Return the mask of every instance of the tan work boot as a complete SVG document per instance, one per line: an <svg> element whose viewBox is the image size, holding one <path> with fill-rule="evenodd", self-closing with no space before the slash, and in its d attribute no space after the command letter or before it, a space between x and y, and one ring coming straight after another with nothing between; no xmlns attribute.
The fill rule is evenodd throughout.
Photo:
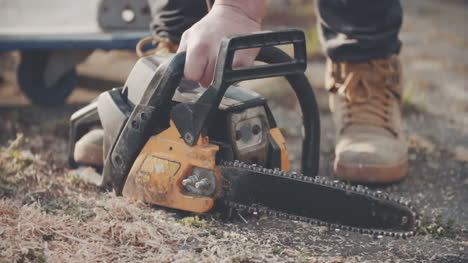
<svg viewBox="0 0 468 263"><path fill-rule="evenodd" d="M104 133L102 129L94 129L89 132L79 139L75 145L74 154L74 158L76 163L82 164L101 167L103 166L104 155L103 146L103 139ZM178 45L173 43L169 40L165 40L157 39L153 37L149 37L144 39L143 39L137 44L136 49L137 55L141 57L156 54L166 53L170 52L173 53L177 51ZM156 48L143 52L142 48L145 44L151 42L155 44Z"/></svg>
<svg viewBox="0 0 468 263"><path fill-rule="evenodd" d="M376 59L361 63L337 62L327 61L326 88L331 92L330 99L330 106L336 126L337 132L334 168L338 178L364 183L386 183L398 181L406 176L408 164L407 157L407 143L401 127L401 100L402 88L400 83L401 67L397 56L392 56L386 59Z"/></svg>

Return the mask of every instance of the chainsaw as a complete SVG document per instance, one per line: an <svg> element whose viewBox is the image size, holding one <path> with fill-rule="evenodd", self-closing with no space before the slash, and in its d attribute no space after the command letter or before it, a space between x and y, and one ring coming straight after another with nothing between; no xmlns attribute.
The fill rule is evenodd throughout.
<svg viewBox="0 0 468 263"><path fill-rule="evenodd" d="M103 187L112 188L116 194L131 199L166 207L198 213L206 213L218 206L258 214L262 214L378 236L408 237L414 234L418 221L416 214L408 202L362 186L356 186L318 176L320 137L319 111L313 91L304 73L307 65L305 39L303 32L296 29L231 37L222 40L216 63L213 82L207 90L183 78L185 53L154 55L139 59L123 87L102 93L95 101L73 114L71 118L69 160L72 167L78 167L73 156L75 142L93 127L100 126L104 129L104 163L99 183ZM279 76L285 77L297 96L302 112L304 138L302 148L302 173L291 172L285 139L277 125L265 98L254 92L241 87L243 81ZM232 63L236 50L260 48L256 60L263 63L248 67L233 68ZM293 57L278 49L277 45L289 45L293 47Z"/></svg>

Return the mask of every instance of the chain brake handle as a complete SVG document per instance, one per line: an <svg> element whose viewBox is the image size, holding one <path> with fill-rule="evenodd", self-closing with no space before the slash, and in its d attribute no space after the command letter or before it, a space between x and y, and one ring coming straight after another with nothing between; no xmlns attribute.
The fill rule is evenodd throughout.
<svg viewBox="0 0 468 263"><path fill-rule="evenodd" d="M224 38L221 43L216 63L213 81L210 86L196 102L182 103L175 106L171 111L170 116L183 138L185 143L192 146L196 144L201 133L207 126L218 108L221 101L228 87L233 84L240 81L290 75L303 73L307 66L305 39L304 33L299 30L282 30L284 31L267 32L263 32L247 35ZM234 58L235 52L239 50L255 48L261 48L259 56L263 53L277 49L272 46L292 44L294 49L294 58L277 62L267 61L269 64L236 68L232 66Z"/></svg>

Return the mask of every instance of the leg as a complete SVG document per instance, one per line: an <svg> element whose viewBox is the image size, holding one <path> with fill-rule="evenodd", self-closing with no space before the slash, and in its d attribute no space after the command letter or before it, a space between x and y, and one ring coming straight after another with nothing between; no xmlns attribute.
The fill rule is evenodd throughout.
<svg viewBox="0 0 468 263"><path fill-rule="evenodd" d="M400 180L407 174L407 145L401 126L401 113L400 104L402 89L400 82L400 66L397 56L401 46L398 35L402 19L402 10L398 0L322 0L317 3L320 16L320 28L323 45L328 56L325 86L331 93L330 104L337 130L334 167L337 176L343 179L367 183L386 183Z"/></svg>
<svg viewBox="0 0 468 263"><path fill-rule="evenodd" d="M150 6L153 19L150 26L153 34L159 38L169 40L174 43L179 44L183 32L189 28L203 17L208 11L207 1L203 0L148 0Z"/></svg>
<svg viewBox="0 0 468 263"><path fill-rule="evenodd" d="M141 57L159 53L169 52L174 53L178 50L178 45L184 32L204 16L208 11L208 5L211 0L192 0L188 1L182 0L147 0L151 10L152 20L150 26L153 36L141 40L137 45L136 49L137 55ZM151 42L157 47L153 49L145 49L144 47Z"/></svg>
<svg viewBox="0 0 468 263"><path fill-rule="evenodd" d="M399 53L401 43L398 38L398 34L402 23L402 9L399 0L383 0L379 1L369 0L319 0L317 5L319 14L319 27L322 43L327 55L334 61L366 61L372 59L388 57L390 55Z"/></svg>

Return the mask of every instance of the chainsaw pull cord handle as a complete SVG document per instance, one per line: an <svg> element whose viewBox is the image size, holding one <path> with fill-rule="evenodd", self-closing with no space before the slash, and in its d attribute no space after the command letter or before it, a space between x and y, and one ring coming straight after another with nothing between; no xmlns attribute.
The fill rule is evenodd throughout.
<svg viewBox="0 0 468 263"><path fill-rule="evenodd" d="M299 30L283 30L285 31L265 32L222 39L215 70L214 79L210 86L196 102L178 104L171 111L170 115L185 142L189 145L195 145L200 135L210 122L214 115L228 87L234 83L245 80L282 76L286 77L297 96L302 109L305 135L303 143L302 170L314 176L318 173L320 140L320 125L318 107L313 91L307 79L303 73L307 66L305 42L305 37L303 32ZM262 48L256 60L270 64L249 67L233 68L232 64L236 49ZM294 48L294 58L272 46L292 44Z"/></svg>

